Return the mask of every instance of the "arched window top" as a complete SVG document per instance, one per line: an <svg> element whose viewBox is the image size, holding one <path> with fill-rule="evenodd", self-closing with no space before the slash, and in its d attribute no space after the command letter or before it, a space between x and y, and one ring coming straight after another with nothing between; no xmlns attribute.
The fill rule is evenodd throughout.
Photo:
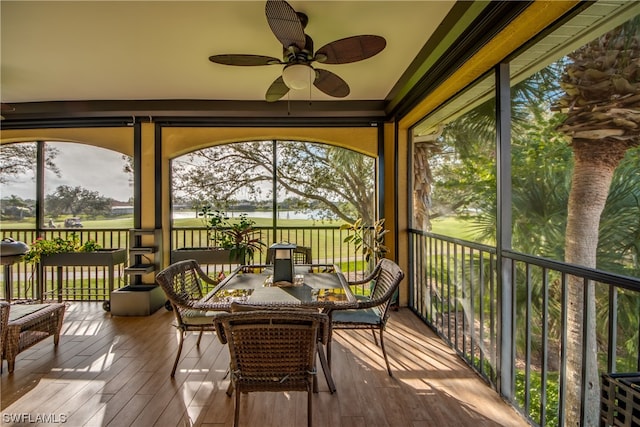
<svg viewBox="0 0 640 427"><path fill-rule="evenodd" d="M206 203L220 210L259 210L272 212L271 217L278 217L278 210L309 212L309 218L352 222L359 217L371 222L375 218L376 176L376 162L374 158L351 150L322 143L313 143L305 141L267 141L238 142L207 147L176 158L172 162L172 183L173 205L196 209Z"/></svg>
<svg viewBox="0 0 640 427"><path fill-rule="evenodd" d="M207 147L235 142L260 141L270 141L274 140L287 141L303 141L326 144L349 149L369 156L376 157L378 153L378 127L362 128L251 128L212 128L208 127L196 128L164 127L162 131L162 140L163 152L166 157L171 159Z"/></svg>

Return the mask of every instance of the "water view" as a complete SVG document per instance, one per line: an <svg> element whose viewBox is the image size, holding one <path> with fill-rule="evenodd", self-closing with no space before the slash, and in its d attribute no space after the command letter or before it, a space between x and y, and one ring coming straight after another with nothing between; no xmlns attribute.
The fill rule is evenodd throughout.
<svg viewBox="0 0 640 427"><path fill-rule="evenodd" d="M314 210L302 212L298 211L291 211L278 211L278 219L312 219L317 218L318 211ZM246 211L248 212L228 212L228 214L231 218L236 217L243 213L245 213L251 218L273 218L273 211ZM172 217L174 219L185 219L198 218L197 211L174 211Z"/></svg>

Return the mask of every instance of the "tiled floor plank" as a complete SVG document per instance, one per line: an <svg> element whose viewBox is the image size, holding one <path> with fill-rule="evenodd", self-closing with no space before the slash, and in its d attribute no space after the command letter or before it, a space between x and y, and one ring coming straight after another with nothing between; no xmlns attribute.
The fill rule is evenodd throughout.
<svg viewBox="0 0 640 427"><path fill-rule="evenodd" d="M59 347L55 351L51 338L18 355L15 372L9 375L5 368L1 378L1 414L64 414L67 426L163 426L227 427L232 426L235 396L230 398L225 394L229 381L227 370L229 355L213 333L205 333L198 348L196 334L187 335L175 378L169 376L178 345L176 331L171 325L174 316L163 308L149 317L114 317L102 310L100 303L69 303ZM486 426L528 426L520 417L409 310L403 309L392 313L384 338L394 377L388 376L380 348L376 346L369 331L339 331L334 335L332 373L338 389L335 394L329 393L323 373L318 373L319 392L313 395L313 419L316 426L359 427L406 425L416 427L450 425L475 427ZM242 396L241 413L242 425L293 427L306 424L306 394L299 392L284 393L253 393Z"/></svg>

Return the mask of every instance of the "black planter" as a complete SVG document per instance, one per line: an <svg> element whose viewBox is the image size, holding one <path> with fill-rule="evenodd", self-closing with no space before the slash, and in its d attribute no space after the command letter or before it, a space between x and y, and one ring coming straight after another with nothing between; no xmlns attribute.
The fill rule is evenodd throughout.
<svg viewBox="0 0 640 427"><path fill-rule="evenodd" d="M172 263L185 260L192 259L196 260L199 264L236 264L237 260L231 258L231 250L227 249L195 247L196 248L180 248L171 252L171 261Z"/></svg>
<svg viewBox="0 0 640 427"><path fill-rule="evenodd" d="M57 273L56 275L58 302L62 302L62 288L63 276L62 271L64 266L104 266L108 267L108 281L110 293L114 289L115 277L114 269L116 265L127 262L127 249L100 249L92 252L70 252L47 255L41 255L38 270L38 291L41 301L44 296L43 287L44 282L43 271L43 267L49 267L53 266L57 267Z"/></svg>
<svg viewBox="0 0 640 427"><path fill-rule="evenodd" d="M71 252L46 255L41 255L40 264L43 266L111 266L126 262L127 258L127 249L100 249L92 252Z"/></svg>
<svg viewBox="0 0 640 427"><path fill-rule="evenodd" d="M154 285L129 285L111 292L110 297L110 304L107 311L110 311L113 316L147 316L155 312L161 307L165 305L166 296L161 287Z"/></svg>

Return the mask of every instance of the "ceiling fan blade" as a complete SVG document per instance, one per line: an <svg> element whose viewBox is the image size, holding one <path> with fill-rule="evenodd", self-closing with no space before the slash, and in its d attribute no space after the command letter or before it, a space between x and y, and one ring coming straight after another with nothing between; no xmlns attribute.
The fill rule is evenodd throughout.
<svg viewBox="0 0 640 427"><path fill-rule="evenodd" d="M282 75L274 81L268 89L266 93L265 98L267 102L274 102L280 99L289 92L289 89L284 82Z"/></svg>
<svg viewBox="0 0 640 427"><path fill-rule="evenodd" d="M386 40L382 37L374 35L359 35L337 40L327 44L316 51L316 61L327 64L342 64L355 62L369 58L381 52L386 46Z"/></svg>
<svg viewBox="0 0 640 427"><path fill-rule="evenodd" d="M350 94L350 89L347 83L341 78L335 74L329 71L321 69L316 69L316 79L314 82L314 86L328 95L340 98L345 97Z"/></svg>
<svg viewBox="0 0 640 427"><path fill-rule="evenodd" d="M214 55L209 57L209 61L220 64L239 66L258 66L267 65L282 64L281 60L277 59L277 58L259 55L241 54L223 54L219 55Z"/></svg>
<svg viewBox="0 0 640 427"><path fill-rule="evenodd" d="M281 43L285 49L293 44L301 50L305 48L306 39L303 25L296 11L285 1L280 1L270 0L266 2L265 11L268 23L272 31L276 37Z"/></svg>
<svg viewBox="0 0 640 427"><path fill-rule="evenodd" d="M15 109L12 105L5 103L0 103L0 120L4 120L5 118L2 114L15 111Z"/></svg>

